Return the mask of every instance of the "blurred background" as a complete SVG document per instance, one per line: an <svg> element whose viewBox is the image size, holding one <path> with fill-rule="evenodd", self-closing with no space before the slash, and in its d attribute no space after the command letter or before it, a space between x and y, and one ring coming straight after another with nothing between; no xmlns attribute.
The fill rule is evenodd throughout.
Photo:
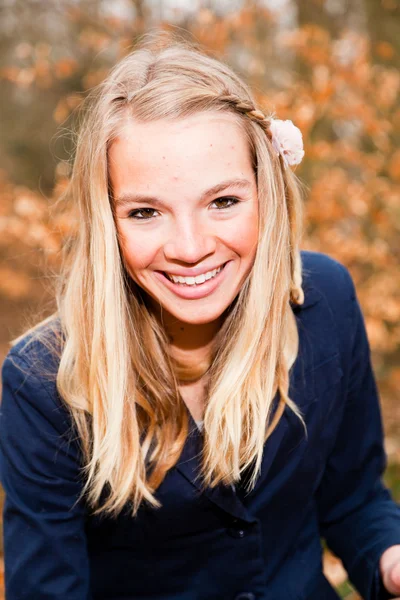
<svg viewBox="0 0 400 600"><path fill-rule="evenodd" d="M89 90L102 80L114 63L133 48L143 33L158 27L198 41L228 63L250 83L260 105L283 119L290 118L302 130L305 142L306 158L296 172L307 186L304 248L327 253L347 266L353 276L366 321L385 424L388 467L385 478L396 500L400 501L400 45L400 9L399 0L101 0L0 0L0 363L5 358L11 340L35 320L49 315L55 308L49 286L58 269L61 243L72 227L69 217L56 204L67 182L73 155L73 139L71 132L78 106ZM326 550L324 570L343 598L354 600L359 597L350 586L340 561ZM0 560L0 589L3 584Z"/></svg>

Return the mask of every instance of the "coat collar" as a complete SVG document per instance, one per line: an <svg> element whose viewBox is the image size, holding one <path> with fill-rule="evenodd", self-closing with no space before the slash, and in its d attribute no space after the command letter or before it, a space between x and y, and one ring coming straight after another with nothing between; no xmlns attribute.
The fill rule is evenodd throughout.
<svg viewBox="0 0 400 600"><path fill-rule="evenodd" d="M315 305L322 297L321 293L306 279L303 282L304 302L301 306L290 302L290 306L291 306L294 313L296 314L301 311L311 307Z"/></svg>

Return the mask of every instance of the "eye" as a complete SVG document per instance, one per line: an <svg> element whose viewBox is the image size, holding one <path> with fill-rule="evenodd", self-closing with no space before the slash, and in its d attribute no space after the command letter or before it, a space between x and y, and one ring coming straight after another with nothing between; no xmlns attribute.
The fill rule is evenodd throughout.
<svg viewBox="0 0 400 600"><path fill-rule="evenodd" d="M139 208L141 209L136 209L132 211L128 214L128 217L131 218L138 220L149 220L155 217L152 215L147 213L152 213L156 212L155 209L149 208ZM139 214L143 214L144 213L148 215L146 216L139 216Z"/></svg>
<svg viewBox="0 0 400 600"><path fill-rule="evenodd" d="M227 196L228 197L223 197L215 199L212 203L225 203L225 204L225 205L218 207L217 210L221 210L232 207L233 206L240 202L240 200L239 199L235 197L231 197ZM227 205L226 203L230 203L228 204Z"/></svg>
<svg viewBox="0 0 400 600"><path fill-rule="evenodd" d="M128 214L128 218L131 218L137 220L150 220L156 216L154 213L157 212L155 209L149 208L140 208L132 211ZM240 202L239 198L233 197L228 196L215 199L211 204L218 203L222 203L222 206L217 207L217 210L222 210L230 208Z"/></svg>

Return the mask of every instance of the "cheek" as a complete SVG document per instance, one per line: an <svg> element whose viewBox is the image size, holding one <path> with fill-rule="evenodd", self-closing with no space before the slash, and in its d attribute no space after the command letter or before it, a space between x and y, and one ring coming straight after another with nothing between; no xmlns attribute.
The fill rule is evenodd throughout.
<svg viewBox="0 0 400 600"><path fill-rule="evenodd" d="M247 216L244 216L233 225L231 231L229 232L229 236L232 246L236 251L244 259L248 258L250 260L254 258L258 243L258 221L257 214L251 214Z"/></svg>
<svg viewBox="0 0 400 600"><path fill-rule="evenodd" d="M133 235L128 228L121 227L119 230L119 242L124 261L131 272L145 268L150 263L151 263L156 253L156 249L151 243L151 237L138 234Z"/></svg>

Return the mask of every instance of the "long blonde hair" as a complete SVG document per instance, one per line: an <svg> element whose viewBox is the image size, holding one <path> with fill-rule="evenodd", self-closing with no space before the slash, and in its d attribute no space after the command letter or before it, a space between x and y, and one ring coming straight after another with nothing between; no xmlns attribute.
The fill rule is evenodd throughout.
<svg viewBox="0 0 400 600"><path fill-rule="evenodd" d="M79 227L76 237L68 242L56 293L57 311L45 326L30 329L42 338L52 325L62 333L56 382L59 394L70 411L82 449L85 483L82 493L95 514L102 512L117 515L128 501L134 516L143 500L158 508L156 491L169 469L176 464L188 434L189 413L179 392L177 375L169 353L166 332L149 308L139 287L129 278L121 254L107 164L107 151L129 115L140 121L183 118L201 111L226 111L236 116L248 138L257 181L259 205L259 236L256 256L251 272L227 313L213 348L204 419L204 443L200 470L205 487L237 482L246 468L252 467L248 490L253 488L259 473L264 444L278 423L286 404L304 423L300 412L288 395L290 370L298 353L298 333L290 302L300 304L304 301L299 247L303 219L301 194L298 180L271 148L270 118L259 110L248 88L228 66L187 44L176 42L158 44L146 43L119 62L104 81L88 97L77 143L75 159L67 196L77 207ZM275 392L279 391L279 404L273 412ZM100 502L103 489L108 488L107 498Z"/></svg>

